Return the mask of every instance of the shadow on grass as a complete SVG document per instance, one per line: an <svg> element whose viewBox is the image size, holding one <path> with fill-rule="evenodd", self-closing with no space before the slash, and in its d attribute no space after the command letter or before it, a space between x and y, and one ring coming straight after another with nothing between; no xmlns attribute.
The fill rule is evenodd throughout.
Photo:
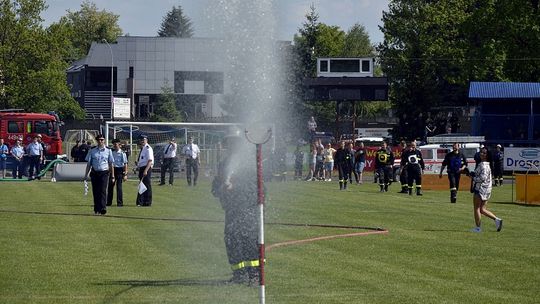
<svg viewBox="0 0 540 304"><path fill-rule="evenodd" d="M176 280L126 280L110 281L106 281L102 283L94 283L94 285L101 286L128 286L111 295L106 296L103 303L112 303L116 302L117 298L123 294L128 292L133 289L140 287L152 287L175 286L224 286L231 285L230 280L218 279L178 279Z"/></svg>
<svg viewBox="0 0 540 304"><path fill-rule="evenodd" d="M493 204L510 205L515 205L525 207L540 207L540 205L538 205L526 204L517 202L501 201L489 201L488 204Z"/></svg>

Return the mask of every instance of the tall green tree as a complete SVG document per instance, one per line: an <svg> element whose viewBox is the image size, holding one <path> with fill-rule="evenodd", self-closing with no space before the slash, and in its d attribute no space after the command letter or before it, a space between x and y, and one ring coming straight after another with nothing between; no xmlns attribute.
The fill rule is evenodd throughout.
<svg viewBox="0 0 540 304"><path fill-rule="evenodd" d="M115 42L118 36L122 36L122 30L118 24L119 15L103 10L98 10L97 5L90 1L86 0L81 4L80 10L72 12L68 10L67 14L60 19L59 24L68 28L70 33L70 38L73 48L72 60L76 60L86 56L91 46L92 42L101 42L103 39L110 43Z"/></svg>
<svg viewBox="0 0 540 304"><path fill-rule="evenodd" d="M45 0L0 1L0 26L2 30L0 34L0 68L3 86L0 95L0 108L22 108L28 111L42 112L55 110L65 118L84 118L84 112L70 95L65 78L65 70L67 66L64 60L69 43L65 36L66 32L54 27L45 30L41 25L42 21L40 15L46 8Z"/></svg>
<svg viewBox="0 0 540 304"><path fill-rule="evenodd" d="M182 116L177 108L176 103L176 96L172 87L166 81L164 85L161 89L161 94L157 98L157 102L152 115L152 120L162 122L178 122L182 121Z"/></svg>
<svg viewBox="0 0 540 304"><path fill-rule="evenodd" d="M180 5L178 7L174 6L165 16L158 31L158 37L171 37L188 38L192 37L194 32L190 18L185 15Z"/></svg>
<svg viewBox="0 0 540 304"><path fill-rule="evenodd" d="M344 57L366 57L375 55L375 50L371 42L368 34L364 26L358 23L356 23L348 30L345 36L344 43L341 54Z"/></svg>

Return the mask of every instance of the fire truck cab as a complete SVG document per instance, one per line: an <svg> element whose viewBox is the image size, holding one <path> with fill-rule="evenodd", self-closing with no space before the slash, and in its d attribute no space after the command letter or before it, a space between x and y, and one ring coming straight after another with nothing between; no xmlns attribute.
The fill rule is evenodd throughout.
<svg viewBox="0 0 540 304"><path fill-rule="evenodd" d="M40 113L8 112L0 112L0 136L10 148L14 146L17 139L22 139L23 146L27 145L32 141L34 136L38 134L42 135L42 141L45 146L45 154L48 159L54 159L63 154L61 134L59 127L61 123L58 117L55 113L46 114Z"/></svg>
<svg viewBox="0 0 540 304"><path fill-rule="evenodd" d="M452 150L453 143L459 143L459 150L463 153L467 160L469 170L474 171L475 167L474 154L480 150L480 143L485 141L484 136L472 136L457 134L446 134L442 136L427 137L428 143L429 144L417 147L421 151L425 166L425 174L439 174L445 155Z"/></svg>

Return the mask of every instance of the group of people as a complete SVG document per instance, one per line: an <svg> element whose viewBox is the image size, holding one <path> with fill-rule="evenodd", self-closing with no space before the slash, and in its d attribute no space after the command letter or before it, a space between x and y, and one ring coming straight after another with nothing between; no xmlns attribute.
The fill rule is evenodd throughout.
<svg viewBox="0 0 540 304"><path fill-rule="evenodd" d="M87 163L85 174L85 180L91 180L94 203L94 214L103 216L107 211L106 206L112 206L114 187L117 191L117 207L124 206L123 197L122 182L127 180L128 174L128 155L122 148L120 140L114 138L112 150L106 146L104 135L100 134L96 136L97 146L90 148L84 158ZM152 192L151 177L155 159L153 149L148 143L148 137L142 133L137 140L141 150L135 163L137 170L138 179L140 183L136 201L136 206L148 207L152 205ZM187 181L189 186L197 184L200 150L197 145L193 143L193 137L188 137L188 144L183 147L182 153L186 159L186 167ZM175 139L171 138L168 145L164 149L161 171L160 185L165 185L165 175L169 170L169 185L173 185L174 179L174 164L176 157L177 145ZM83 146L75 145L79 148L71 155L74 160L79 159Z"/></svg>
<svg viewBox="0 0 540 304"><path fill-rule="evenodd" d="M36 134L28 145L23 146L23 138L17 138L14 146L10 148L5 142L3 138L0 138L0 173L2 178L6 178L6 165L8 156L11 155L13 159L12 176L13 179L22 179L27 167L28 169L28 180L41 179L40 170L45 161L45 155L46 147L42 140L42 134Z"/></svg>

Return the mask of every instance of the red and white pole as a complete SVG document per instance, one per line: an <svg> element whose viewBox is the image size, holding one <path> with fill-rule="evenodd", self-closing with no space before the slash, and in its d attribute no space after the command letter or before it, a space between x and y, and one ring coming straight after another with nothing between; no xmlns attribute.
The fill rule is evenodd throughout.
<svg viewBox="0 0 540 304"><path fill-rule="evenodd" d="M248 141L256 145L256 155L257 177L258 204L259 208L259 237L258 235L260 277L259 278L259 304L265 304L265 253L264 230L264 202L265 198L264 193L262 155L262 145L267 142L272 136L272 128L259 128L255 127L251 133L246 128L245 134Z"/></svg>
<svg viewBox="0 0 540 304"><path fill-rule="evenodd" d="M259 259L260 275L259 304L265 304L265 274L264 270L265 256L264 227L264 201L265 199L264 194L263 179L262 156L262 144L256 144L256 149L257 157L256 155L257 169L257 183L258 195L259 217Z"/></svg>

